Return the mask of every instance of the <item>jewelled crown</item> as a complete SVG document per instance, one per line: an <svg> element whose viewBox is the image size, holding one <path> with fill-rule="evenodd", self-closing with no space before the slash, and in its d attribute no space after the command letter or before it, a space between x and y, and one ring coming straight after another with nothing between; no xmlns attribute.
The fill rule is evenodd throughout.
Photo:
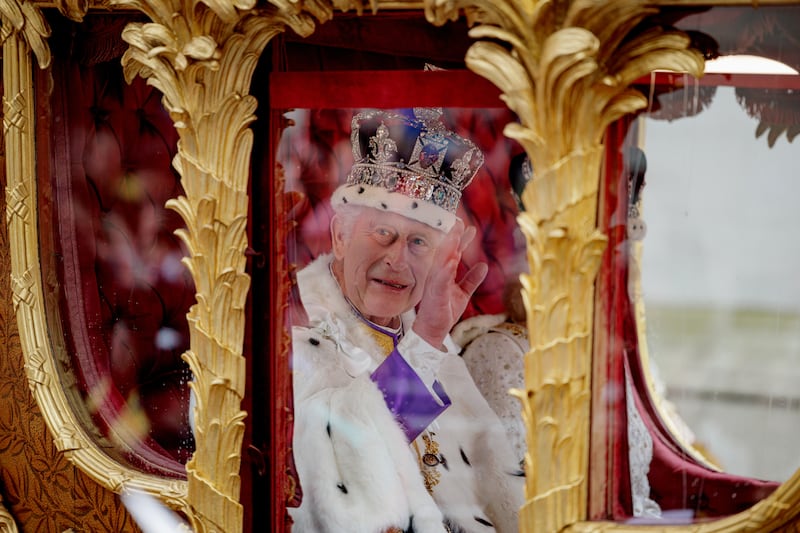
<svg viewBox="0 0 800 533"><path fill-rule="evenodd" d="M332 198L333 207L346 204L362 205L398 213L447 232L455 222L455 214L464 189L472 180L484 161L483 153L470 141L447 129L442 121L442 110L437 108L414 108L412 116L397 112L374 110L357 113L352 120L351 142L355 162L344 184L336 190Z"/></svg>

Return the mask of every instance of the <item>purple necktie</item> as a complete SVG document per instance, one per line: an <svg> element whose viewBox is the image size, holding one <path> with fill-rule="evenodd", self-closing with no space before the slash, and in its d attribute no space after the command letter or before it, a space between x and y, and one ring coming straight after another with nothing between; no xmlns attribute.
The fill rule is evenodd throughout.
<svg viewBox="0 0 800 533"><path fill-rule="evenodd" d="M435 418L439 416L452 403L438 380L434 382L433 389L443 402L443 406L436 400L419 376L395 348L390 354L371 375L371 379L376 383L383 394L386 404L404 431L409 441L413 442Z"/></svg>

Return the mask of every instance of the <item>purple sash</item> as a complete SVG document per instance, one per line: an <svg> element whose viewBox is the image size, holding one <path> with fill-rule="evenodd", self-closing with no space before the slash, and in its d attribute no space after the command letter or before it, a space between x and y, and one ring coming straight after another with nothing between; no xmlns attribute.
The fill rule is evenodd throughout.
<svg viewBox="0 0 800 533"><path fill-rule="evenodd" d="M422 431L452 403L439 382L435 381L433 385L434 390L444 403L440 405L430 392L419 376L395 348L391 353L371 375L372 381L376 383L382 392L388 407L404 431L409 441L413 442Z"/></svg>

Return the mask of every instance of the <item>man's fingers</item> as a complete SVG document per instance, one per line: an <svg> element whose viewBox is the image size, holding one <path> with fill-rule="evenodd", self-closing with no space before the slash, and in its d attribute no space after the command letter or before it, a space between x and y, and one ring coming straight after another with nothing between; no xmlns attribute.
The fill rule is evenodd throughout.
<svg viewBox="0 0 800 533"><path fill-rule="evenodd" d="M488 263L481 262L473 266L464 276L459 284L459 285L464 292L471 297L474 292L483 281L488 273Z"/></svg>
<svg viewBox="0 0 800 533"><path fill-rule="evenodd" d="M462 254L477 233L477 229L473 226L465 227L464 222L458 219L455 226L447 233L444 239L439 245L433 267L429 273L426 285L427 298L442 298L449 300L452 288L457 286L469 297L483 281L488 271L488 265L484 263L475 264L462 278L458 283L456 277Z"/></svg>
<svg viewBox="0 0 800 533"><path fill-rule="evenodd" d="M465 227L462 221L459 219L456 224L446 235L444 239L437 249L437 257L435 264L441 265L441 268L449 268L451 261L456 260L456 267L461 258L461 255L475 237L477 230L474 226Z"/></svg>
<svg viewBox="0 0 800 533"><path fill-rule="evenodd" d="M466 228L461 236L459 247L459 252L463 253L472 241L477 233L477 230L475 226L470 226Z"/></svg>
<svg viewBox="0 0 800 533"><path fill-rule="evenodd" d="M458 220L456 224L444 237L444 238L437 248L436 252L439 264L443 264L447 262L456 251L460 254L460 243L461 243L464 231L464 226L462 221Z"/></svg>

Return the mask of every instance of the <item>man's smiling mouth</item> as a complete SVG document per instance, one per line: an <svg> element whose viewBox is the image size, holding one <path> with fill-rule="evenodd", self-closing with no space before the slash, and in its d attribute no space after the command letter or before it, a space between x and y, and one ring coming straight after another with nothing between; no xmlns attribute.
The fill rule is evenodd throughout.
<svg viewBox="0 0 800 533"><path fill-rule="evenodd" d="M400 290L404 289L409 285L397 283L387 280L377 279L377 277L374 281L382 285L387 286L391 288Z"/></svg>

